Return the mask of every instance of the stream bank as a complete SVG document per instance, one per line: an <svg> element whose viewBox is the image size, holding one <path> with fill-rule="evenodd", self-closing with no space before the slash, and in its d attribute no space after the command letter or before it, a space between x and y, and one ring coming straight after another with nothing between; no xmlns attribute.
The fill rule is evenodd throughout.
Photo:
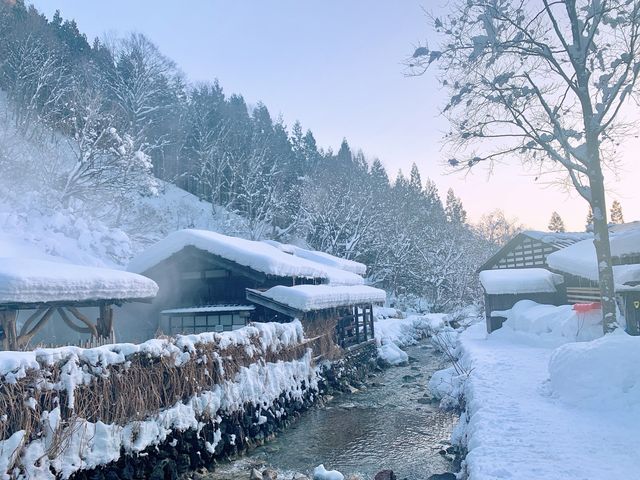
<svg viewBox="0 0 640 480"><path fill-rule="evenodd" d="M380 470L393 470L398 480L424 480L433 475L454 470L449 439L457 420L457 415L442 411L428 393L427 383L432 374L446 365L446 359L428 341L406 348L409 364L390 368L370 377L363 388L337 395L321 406L313 407L287 429L265 445L256 448L240 459L219 465L215 472L196 475L197 478L211 480L249 479L251 468L261 471L269 467L278 473L278 479L292 479L297 474L303 473L311 478L313 469L320 464L343 473L346 478L372 479Z"/></svg>

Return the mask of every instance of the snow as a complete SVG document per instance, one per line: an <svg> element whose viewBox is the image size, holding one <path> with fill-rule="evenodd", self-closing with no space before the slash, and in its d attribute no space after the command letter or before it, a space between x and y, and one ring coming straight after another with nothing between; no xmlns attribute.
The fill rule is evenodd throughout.
<svg viewBox="0 0 640 480"><path fill-rule="evenodd" d="M189 245L266 274L281 277L296 277L325 279L330 283L340 285L355 285L364 283L363 277L349 272L319 264L312 261L290 255L267 243L228 236L207 230L187 229L171 233L164 239L151 246L130 262L127 270L138 273L144 273Z"/></svg>
<svg viewBox="0 0 640 480"><path fill-rule="evenodd" d="M175 314L204 313L233 312L244 311L251 311L255 310L255 305L210 305L208 306L196 307L180 308L170 309L159 312L166 315Z"/></svg>
<svg viewBox="0 0 640 480"><path fill-rule="evenodd" d="M525 269L505 269L487 270L480 272L479 276L481 284L487 294L510 294L533 293L552 293L556 292L556 286L563 283L563 276L552 273L545 269L539 268L527 268Z"/></svg>
<svg viewBox="0 0 640 480"><path fill-rule="evenodd" d="M299 285L290 287L284 286L275 286L261 293L261 295L304 312L333 308L343 306L374 303L383 303L386 299L386 291L365 285L343 286L321 285Z"/></svg>
<svg viewBox="0 0 640 480"><path fill-rule="evenodd" d="M339 472L335 470L326 470L323 464L321 464L314 469L313 474L313 480L344 480L344 475Z"/></svg>
<svg viewBox="0 0 640 480"><path fill-rule="evenodd" d="M118 300L151 298L156 296L158 287L154 281L137 274L112 269L83 266L45 260L18 258L0 258L0 303L35 303L61 301Z"/></svg>
<svg viewBox="0 0 640 480"><path fill-rule="evenodd" d="M355 261L342 258L323 252L306 249L290 244L283 244L279 242L271 240L263 241L273 246L286 253L302 258L350 272L360 275L365 275L367 269L366 265Z"/></svg>
<svg viewBox="0 0 640 480"><path fill-rule="evenodd" d="M375 329L375 336L379 343L383 344L392 342L401 347L415 344L419 340L435 331L440 331L446 326L445 314L429 314L425 315L411 315L406 318L390 318L378 320L374 323Z"/></svg>
<svg viewBox="0 0 640 480"><path fill-rule="evenodd" d="M402 350L393 342L388 342L383 344L378 347L378 357L389 364L394 366L404 364L408 362L408 354Z"/></svg>
<svg viewBox="0 0 640 480"><path fill-rule="evenodd" d="M584 240L551 254L547 258L547 265L554 270L582 277L594 281L598 281L598 268L595 247L592 240ZM627 256L640 254L640 228L636 225L624 229L620 229L611 233L610 237L611 253L613 257L623 258ZM614 277L616 285L622 285L627 282L640 281L640 265L620 265L614 266Z"/></svg>
<svg viewBox="0 0 640 480"><path fill-rule="evenodd" d="M543 333L524 332L504 327L487 336L483 323L476 323L459 335L460 362L467 375L463 388L466 406L452 439L469 451L462 467L472 480L514 480L543 478L550 480L583 479L636 478L640 463L636 441L640 430L640 410L638 406L638 366L639 339L618 333L588 342L578 343L567 341L560 347L548 344ZM566 312L557 310L559 321Z"/></svg>
<svg viewBox="0 0 640 480"><path fill-rule="evenodd" d="M406 318L378 318L374 325L374 332L378 348L378 357L391 365L399 365L408 362L408 355L400 348L417 343L423 337L433 334L434 332L443 330L446 326L444 314L430 314L426 315L412 315Z"/></svg>
<svg viewBox="0 0 640 480"><path fill-rule="evenodd" d="M523 339L530 338L535 342L543 342L551 346L556 346L568 342L594 340L602 335L601 310L595 310L585 313L579 313L574 310L572 305L566 305L556 306L540 304L529 300L518 301L510 310L499 312L492 312L506 318L502 328L513 331Z"/></svg>
<svg viewBox="0 0 640 480"><path fill-rule="evenodd" d="M625 411L634 410L640 413L640 344L640 337L632 337L619 329L614 333L594 341L585 343L572 343L561 346L552 355L549 366L551 389L562 401L572 405L605 411Z"/></svg>
<svg viewBox="0 0 640 480"><path fill-rule="evenodd" d="M522 232L522 234L539 241L562 248L569 246L579 241L585 240L593 238L593 234L585 232L550 232L527 230Z"/></svg>

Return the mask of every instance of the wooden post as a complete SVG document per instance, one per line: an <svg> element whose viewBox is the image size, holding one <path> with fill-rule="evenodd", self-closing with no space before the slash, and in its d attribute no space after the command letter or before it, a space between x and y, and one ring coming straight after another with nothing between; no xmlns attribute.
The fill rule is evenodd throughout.
<svg viewBox="0 0 640 480"><path fill-rule="evenodd" d="M108 338L111 336L113 325L113 311L111 305L105 304L100 304L100 315L98 319L97 326L98 337L104 338Z"/></svg>
<svg viewBox="0 0 640 480"><path fill-rule="evenodd" d="M354 308L354 319L355 327L356 339L356 343L359 344L360 342L360 337L359 326L358 321L359 323L358 316L359 314L357 305Z"/></svg>
<svg viewBox="0 0 640 480"><path fill-rule="evenodd" d="M362 309L362 315L364 335L364 341L366 342L368 339L367 317L367 308L365 304Z"/></svg>
<svg viewBox="0 0 640 480"><path fill-rule="evenodd" d="M370 323L371 339L375 338L374 321L373 305L370 305L369 311Z"/></svg>
<svg viewBox="0 0 640 480"><path fill-rule="evenodd" d="M14 351L18 349L17 334L16 326L17 310L0 311L0 321L4 334L2 341L3 349Z"/></svg>

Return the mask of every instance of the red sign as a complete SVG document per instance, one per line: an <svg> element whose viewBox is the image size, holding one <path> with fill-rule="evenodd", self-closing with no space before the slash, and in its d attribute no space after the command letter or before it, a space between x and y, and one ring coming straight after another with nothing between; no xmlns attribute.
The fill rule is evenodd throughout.
<svg viewBox="0 0 640 480"><path fill-rule="evenodd" d="M600 310L601 308L601 303L599 302L594 302L590 303L582 303L574 304L572 309L578 313L586 313L591 311Z"/></svg>

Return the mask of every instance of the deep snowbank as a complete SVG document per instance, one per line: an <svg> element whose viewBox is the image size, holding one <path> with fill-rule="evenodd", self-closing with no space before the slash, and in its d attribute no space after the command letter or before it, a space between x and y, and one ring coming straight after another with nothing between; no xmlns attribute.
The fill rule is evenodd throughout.
<svg viewBox="0 0 640 480"><path fill-rule="evenodd" d="M577 478L604 480L612 478L635 478L640 470L640 456L629 450L640 432L640 417L638 407L638 364L639 340L623 334L615 334L591 341L575 344L562 328L568 324L575 326L575 316L563 308L525 304L516 309L510 324L488 336L482 322L471 326L458 337L459 363L468 375L462 386L452 381L452 368L438 375L443 395L455 395L455 387L464 393L465 410L451 440L468 451L463 467L470 480L535 479L563 480Z"/></svg>
<svg viewBox="0 0 640 480"><path fill-rule="evenodd" d="M549 364L550 382L553 393L569 404L611 412L619 410L640 409L640 337L632 337L621 331L590 342L565 344L554 351Z"/></svg>
<svg viewBox="0 0 640 480"><path fill-rule="evenodd" d="M412 315L406 318L379 318L384 315L377 315L379 319L375 323L375 336L378 346L378 355L380 359L387 362L392 365L398 365L408 361L408 355L399 347L402 347L414 344L421 339L435 332L443 329L446 325L445 318L446 314L430 314L426 315ZM387 314L389 309L385 309Z"/></svg>
<svg viewBox="0 0 640 480"><path fill-rule="evenodd" d="M584 341L596 339L602 335L601 315L599 310L586 313L578 313L569 305L556 306L539 304L529 300L523 300L515 304L513 308L502 313L508 318L504 323L502 328L494 332L497 336L510 334L516 332L524 338L529 337L533 343L543 342L549 345L560 345L567 342Z"/></svg>

